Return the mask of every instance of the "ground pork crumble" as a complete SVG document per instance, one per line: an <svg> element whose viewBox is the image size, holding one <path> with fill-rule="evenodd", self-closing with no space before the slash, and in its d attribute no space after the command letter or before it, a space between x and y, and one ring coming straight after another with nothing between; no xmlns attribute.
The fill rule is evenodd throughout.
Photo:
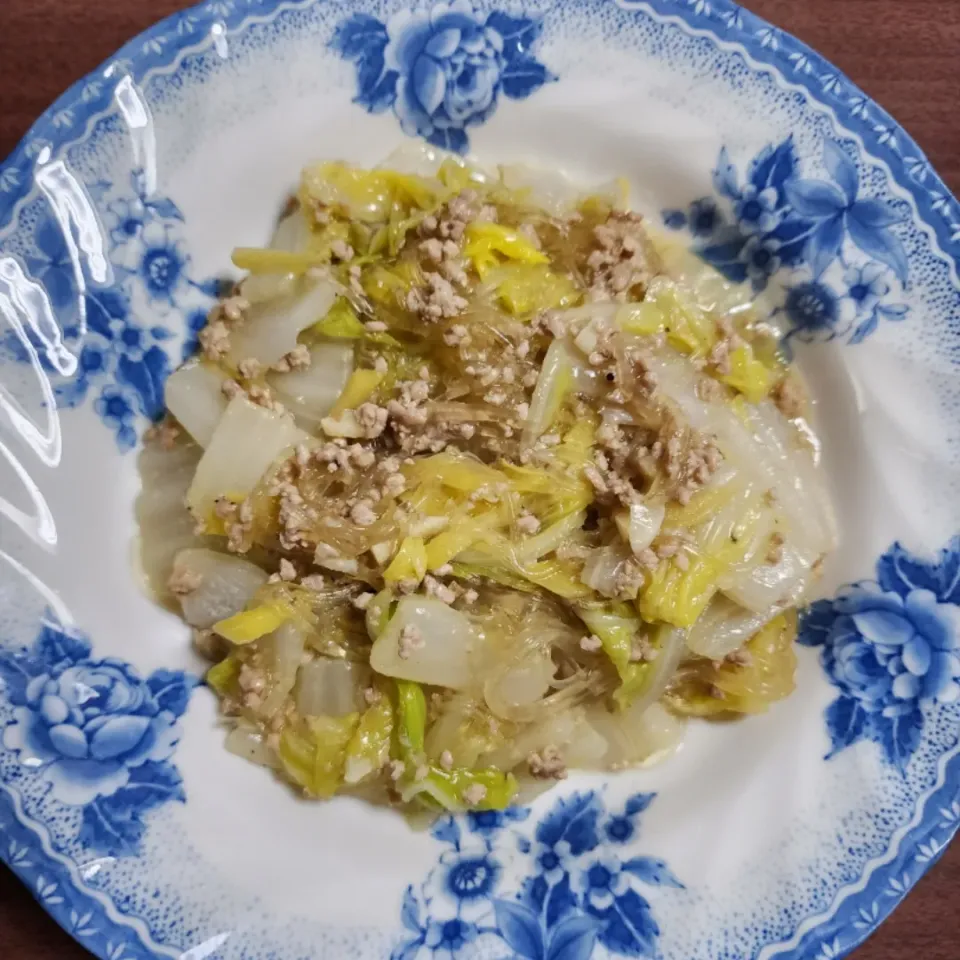
<svg viewBox="0 0 960 960"><path fill-rule="evenodd" d="M565 780L568 775L566 764L560 751L556 746L549 745L538 752L532 752L527 758L527 765L530 773L535 779L554 780Z"/></svg>
<svg viewBox="0 0 960 960"><path fill-rule="evenodd" d="M652 278L659 272L658 261L643 226L643 218L636 213L615 211L605 223L595 227L594 234L597 246L588 258L590 297L597 301L612 300L625 303L629 298L641 299Z"/></svg>

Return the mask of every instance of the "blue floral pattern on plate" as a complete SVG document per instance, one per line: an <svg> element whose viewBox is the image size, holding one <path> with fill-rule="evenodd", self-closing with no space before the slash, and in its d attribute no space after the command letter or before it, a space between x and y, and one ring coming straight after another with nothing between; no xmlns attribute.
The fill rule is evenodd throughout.
<svg viewBox="0 0 960 960"><path fill-rule="evenodd" d="M656 957L659 931L650 905L637 886L684 888L662 860L644 856L620 857L617 851L637 838L640 816L655 799L654 793L636 794L620 810L608 811L602 793L590 791L563 796L535 823L530 823L530 808L471 813L461 818L445 817L434 826L431 834L446 846L436 866L419 889L409 887L402 906L402 921L410 935L393 950L392 960L453 956L484 939L490 947L498 940L515 956L527 960L588 960L598 943L616 957ZM527 865L518 884L506 884L501 862L519 852Z"/></svg>
<svg viewBox="0 0 960 960"><path fill-rule="evenodd" d="M33 232L35 253L25 259L32 277L44 286L51 306L62 327L62 348L76 357L76 368L69 377L56 376L63 368L38 339L31 344L46 372L54 375L57 403L72 409L91 399L94 411L114 435L120 451L131 450L137 441L136 418L158 419L164 411L163 386L172 366L164 345L173 338L184 314L188 314L187 337L183 353L187 357L196 347L196 336L219 289L216 281L197 282L190 275L190 257L182 237L183 215L171 199L149 195L141 171L134 171L128 184L117 190L106 184L96 184L94 194L100 205L114 279L111 286L98 286L83 276L81 285L60 225L50 212L40 218ZM33 362L31 353L12 331L2 341L7 351L23 363ZM160 322L140 323L140 316L149 316Z"/></svg>
<svg viewBox="0 0 960 960"><path fill-rule="evenodd" d="M14 718L2 731L2 746L18 755L21 766L32 776L41 776L50 783L49 791L54 801L83 809L79 840L93 851L110 856L128 856L138 854L148 812L170 801L185 801L181 778L170 759L180 736L179 719L186 710L196 679L179 671L157 670L144 681L130 665L112 658L95 659L88 639L51 623L45 623L30 650L0 649L0 675L6 700L14 707Z"/></svg>
<svg viewBox="0 0 960 960"><path fill-rule="evenodd" d="M777 145L770 145L753 158L742 181L725 147L721 152L712 178L720 200L708 197L695 200L687 209L663 211L664 224L675 230L687 228L695 238L695 252L734 283L750 282L757 293L766 290L772 278L785 269L798 274L787 287L781 311L789 319L793 334L805 340L843 338L855 345L874 332L882 320L900 321L907 315L906 306L887 299L894 288L888 277L906 287L909 273L906 251L892 228L908 215L883 202L862 196L858 167L842 144L829 140L824 143L823 162L830 179L802 179L792 136Z"/></svg>
<svg viewBox="0 0 960 960"><path fill-rule="evenodd" d="M802 617L798 642L821 649L822 666L841 694L825 711L832 748L829 757L864 738L879 743L888 761L903 772L921 741L924 705L960 701L960 537L955 537L933 562L913 556L897 542L877 561L877 580L851 584L834 599L816 601Z"/></svg>
<svg viewBox="0 0 960 960"><path fill-rule="evenodd" d="M467 128L481 125L495 112L500 94L512 99L525 99L556 77L531 53L542 30L541 20L494 11L481 14L466 0L454 0L452 4L438 3L428 9L398 12L384 22L366 13L354 13L339 24L330 43L335 52L356 65L358 93L354 101L374 115L392 108L405 134L423 138L435 146L462 153L470 149Z"/></svg>

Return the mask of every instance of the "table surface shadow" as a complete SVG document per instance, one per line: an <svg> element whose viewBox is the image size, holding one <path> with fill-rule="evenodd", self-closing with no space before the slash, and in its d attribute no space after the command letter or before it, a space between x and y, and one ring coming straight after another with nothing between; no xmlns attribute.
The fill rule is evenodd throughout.
<svg viewBox="0 0 960 960"><path fill-rule="evenodd" d="M960 0L749 0L743 5L800 37L834 63L899 120L924 149L953 192L960 192L960 126L955 115L960 97ZM185 5L171 0L0 0L0 158L8 154L42 111L73 82L96 67L126 41L158 19ZM960 922L960 843L953 845L879 931L851 955L854 960L957 960L960 953L955 941ZM0 866L0 957L12 960L90 960L90 956L54 924L9 871Z"/></svg>

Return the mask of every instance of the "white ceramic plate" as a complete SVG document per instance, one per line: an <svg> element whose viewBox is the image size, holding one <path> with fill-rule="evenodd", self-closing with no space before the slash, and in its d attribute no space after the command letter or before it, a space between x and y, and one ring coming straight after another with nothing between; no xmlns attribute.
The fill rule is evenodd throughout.
<svg viewBox="0 0 960 960"><path fill-rule="evenodd" d="M411 14L394 1L217 0L163 22L59 100L0 171L0 432L2 643L0 647L0 854L78 940L104 959L521 957L537 960L662 956L668 960L805 959L839 957L877 925L938 855L960 822L958 611L960 607L960 377L960 210L914 144L888 116L813 52L725 0L428 5ZM195 334L234 245L262 243L303 162L320 156L375 163L411 135L490 161L545 161L588 183L626 174L638 209L676 230L730 277L751 282L792 324L791 342L815 390L843 539L802 630L798 693L765 716L733 725L695 726L678 757L650 771L572 778L524 810L441 821L432 834L412 833L398 816L345 799L311 805L223 749L212 696L200 687L184 627L140 592L134 566L137 435L162 406L162 381Z"/></svg>

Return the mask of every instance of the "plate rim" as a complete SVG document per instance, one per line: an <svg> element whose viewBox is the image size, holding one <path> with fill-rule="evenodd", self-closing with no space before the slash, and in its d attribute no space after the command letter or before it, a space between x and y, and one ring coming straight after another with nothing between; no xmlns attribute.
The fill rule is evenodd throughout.
<svg viewBox="0 0 960 960"><path fill-rule="evenodd" d="M933 230L935 247L952 268L953 281L960 290L960 204L908 131L884 108L811 46L732 0L609 0L628 12L647 12L739 53L750 68L768 71L789 87L802 89L811 102L827 110L839 128L859 138L866 157L882 162L892 182L909 195L921 223ZM169 15L136 35L94 69L73 83L40 115L0 165L0 240L15 227L19 209L35 187L31 171L36 158L46 161L89 135L93 120L109 109L114 85L106 81L119 64L137 82L152 71L169 67L186 51L205 40L207 28L219 22L227 33L239 32L258 20L264 23L288 10L306 8L324 0L206 0ZM910 820L885 853L867 863L859 879L840 888L826 910L801 920L790 938L761 948L758 957L768 960L810 960L819 946L816 960L835 960L854 950L877 929L945 850L960 827L960 744L940 757L937 783L918 801ZM69 865L46 846L41 827L19 811L16 792L0 783L0 830L8 839L15 830L33 842L18 846L13 839L0 845L0 860L24 883L48 914L79 944L105 960L125 958L128 945L151 959L178 955L154 940L137 917L129 917L75 880ZM96 917L100 940L94 944L83 929ZM579 0L555 0L556 7L576 6Z"/></svg>

